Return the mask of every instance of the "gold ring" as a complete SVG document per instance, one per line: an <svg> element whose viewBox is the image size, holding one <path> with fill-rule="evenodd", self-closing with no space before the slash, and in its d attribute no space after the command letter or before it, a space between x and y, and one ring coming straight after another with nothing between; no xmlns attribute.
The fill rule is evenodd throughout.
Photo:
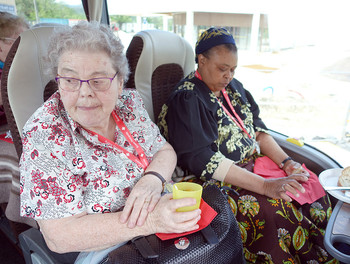
<svg viewBox="0 0 350 264"><path fill-rule="evenodd" d="M150 203L150 201L144 201L144 203Z"/></svg>

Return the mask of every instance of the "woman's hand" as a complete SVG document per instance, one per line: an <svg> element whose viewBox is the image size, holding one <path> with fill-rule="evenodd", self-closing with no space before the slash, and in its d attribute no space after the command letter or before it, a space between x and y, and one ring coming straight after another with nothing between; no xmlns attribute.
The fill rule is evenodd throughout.
<svg viewBox="0 0 350 264"><path fill-rule="evenodd" d="M127 226L133 229L136 225L141 226L144 224L148 214L153 211L161 196L162 188L162 181L154 175L150 174L142 177L133 188L127 200L120 218L120 222L124 223L128 222ZM164 146L154 155L152 160L147 168L147 171L155 171L161 174L167 182L170 180L176 164L176 153L169 143L165 142Z"/></svg>
<svg viewBox="0 0 350 264"><path fill-rule="evenodd" d="M265 179L263 187L264 193L264 195L266 195L272 198L280 199L281 198L289 202L293 201L292 200L291 197L286 194L287 191L294 195L295 197L299 197L299 192L304 193L305 191L304 187L298 182L306 182L308 179L308 177L302 175L298 175L296 174L287 177L275 179Z"/></svg>
<svg viewBox="0 0 350 264"><path fill-rule="evenodd" d="M201 210L197 209L189 212L177 212L176 209L181 207L188 206L193 206L196 202L195 198L172 199L172 194L166 194L161 198L156 207L154 211L150 213L147 219L147 223L150 227L152 229L152 233L179 233L186 232L198 229L200 227L197 223L201 217Z"/></svg>
<svg viewBox="0 0 350 264"><path fill-rule="evenodd" d="M301 164L293 160L289 160L285 165L284 168L283 168L286 173L288 176L294 174L299 174L308 177L310 176L309 172L304 169Z"/></svg>
<svg viewBox="0 0 350 264"><path fill-rule="evenodd" d="M146 175L141 178L133 188L125 204L120 220L121 223L125 223L128 222L127 226L130 228L134 228L136 225L141 226L143 225L146 219L148 214L153 211L159 200L161 196L162 188L162 183L160 179L153 175Z"/></svg>

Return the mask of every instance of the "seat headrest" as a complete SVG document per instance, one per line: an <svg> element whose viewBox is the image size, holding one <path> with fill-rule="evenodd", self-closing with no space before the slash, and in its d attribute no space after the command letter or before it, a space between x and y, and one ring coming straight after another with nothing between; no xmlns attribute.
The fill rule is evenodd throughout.
<svg viewBox="0 0 350 264"><path fill-rule="evenodd" d="M7 83L8 99L19 131L21 132L24 125L29 118L35 111L39 107L43 104L44 100L43 94L45 87L50 80L47 74L45 74L45 65L44 61L47 54L48 42L49 38L53 31L54 27L46 26L48 27L39 27L30 29L24 32L20 36L20 40L17 49L14 54L10 54L13 58L9 69Z"/></svg>
<svg viewBox="0 0 350 264"><path fill-rule="evenodd" d="M139 32L135 35L129 47L131 48L137 41L137 45L141 46L138 52L136 47L133 48L136 53L141 52L135 55L139 58L136 58L137 64L133 70L134 65L130 65L131 69L131 79L134 79L134 83L136 88L142 97L146 108L152 120L155 121L156 116L154 114L153 107L154 103L152 99L152 77L157 68L161 66L170 64L179 66L183 71L180 77L175 83L194 70L194 64L195 62L193 49L187 41L174 33L160 30L147 30ZM170 71L168 72L162 72L162 74L171 76L174 73ZM135 63L128 58L130 64ZM128 57L129 48L127 54Z"/></svg>

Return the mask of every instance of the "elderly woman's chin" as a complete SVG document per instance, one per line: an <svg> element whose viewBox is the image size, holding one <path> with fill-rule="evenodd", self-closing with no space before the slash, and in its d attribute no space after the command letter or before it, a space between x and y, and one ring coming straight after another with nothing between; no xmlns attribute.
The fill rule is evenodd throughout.
<svg viewBox="0 0 350 264"><path fill-rule="evenodd" d="M101 106L96 106L94 107L75 107L74 109L68 110L68 112L72 119L78 123L83 127L90 130L94 131L98 127L107 127L111 117L111 113L114 109L105 109Z"/></svg>
<svg viewBox="0 0 350 264"><path fill-rule="evenodd" d="M90 88L86 87L81 87L82 91L76 92L74 93L70 92L60 91L62 100L65 108L71 118L85 128L97 132L99 132L92 128L101 127L108 127L112 112L115 107L117 101L119 85L113 84L107 91L101 92L91 92L88 96L84 96L84 90Z"/></svg>

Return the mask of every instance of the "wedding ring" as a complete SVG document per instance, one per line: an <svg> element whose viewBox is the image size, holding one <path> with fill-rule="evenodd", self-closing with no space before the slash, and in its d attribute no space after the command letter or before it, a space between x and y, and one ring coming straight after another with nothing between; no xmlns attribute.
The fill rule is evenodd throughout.
<svg viewBox="0 0 350 264"><path fill-rule="evenodd" d="M144 203L150 203L150 201L144 201Z"/></svg>

